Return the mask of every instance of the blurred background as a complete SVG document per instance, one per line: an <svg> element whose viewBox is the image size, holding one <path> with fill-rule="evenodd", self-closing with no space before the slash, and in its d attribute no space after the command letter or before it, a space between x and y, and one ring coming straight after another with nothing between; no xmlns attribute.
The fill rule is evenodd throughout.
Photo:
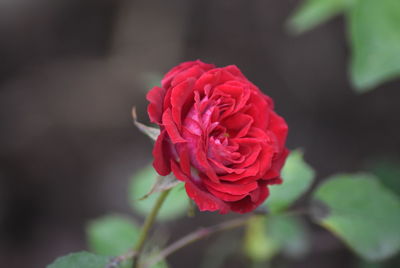
<svg viewBox="0 0 400 268"><path fill-rule="evenodd" d="M0 267L43 267L58 256L86 248L84 228L87 221L111 211L131 213L126 196L128 180L138 168L151 162L152 142L132 126L131 107L137 106L140 121L147 122L145 94L168 69L182 61L198 59L221 66L236 64L247 77L275 100L276 109L287 121L290 128L288 148L304 148L306 160L316 169L319 181L336 172L367 170L382 159L397 163L400 150L400 80L389 82L366 94L358 94L353 91L348 78L347 65L349 54L343 18L339 17L299 36L291 36L285 29L285 22L299 2L295 0L276 1L268 0L239 1L206 0L84 0L1 0L0 8ZM356 258L339 240L313 225L314 233L311 243L311 252L303 258L290 262L289 267L354 267ZM211 238L182 250L168 259L172 267L201 267L201 260L213 239ZM164 224L173 231L171 237L178 237L198 226L220 221L213 213L201 213L194 218ZM227 263L227 267L247 267L241 258Z"/></svg>

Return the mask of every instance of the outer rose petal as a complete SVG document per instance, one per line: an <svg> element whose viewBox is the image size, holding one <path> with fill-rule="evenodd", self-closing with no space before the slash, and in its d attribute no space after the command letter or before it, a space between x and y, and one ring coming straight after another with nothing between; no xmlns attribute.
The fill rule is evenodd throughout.
<svg viewBox="0 0 400 268"><path fill-rule="evenodd" d="M222 182L220 183L216 183L210 180L204 179L203 178L203 182L207 187L208 188L213 188L213 189L218 191L223 192L234 195L238 195L247 194L252 191L258 188L257 182L253 181L247 184L238 184L226 183Z"/></svg>
<svg viewBox="0 0 400 268"><path fill-rule="evenodd" d="M173 143L177 143L186 142L185 139L183 139L174 121L173 120L171 110L168 108L164 113L162 117L163 124L170 138Z"/></svg>
<svg viewBox="0 0 400 268"><path fill-rule="evenodd" d="M274 133L278 141L279 147L283 149L286 141L288 131L288 127L284 119L271 110L270 114L269 131L270 129L272 133Z"/></svg>
<svg viewBox="0 0 400 268"><path fill-rule="evenodd" d="M166 132L165 130L160 132L160 134L157 139L153 150L153 155L154 159L153 166L158 173L163 176L164 176L168 175L171 171L169 163L169 158L171 157L169 154L168 142L166 139Z"/></svg>
<svg viewBox="0 0 400 268"><path fill-rule="evenodd" d="M267 188L265 183L260 183L260 187L258 188L260 192L258 194L258 200L252 201L252 200L251 196L247 196L247 197L239 201L230 203L231 210L242 214L249 212L253 210L265 201L269 194L269 189Z"/></svg>
<svg viewBox="0 0 400 268"><path fill-rule="evenodd" d="M161 120L163 107L162 105L165 94L165 89L156 86L148 92L146 98L150 103L148 106L148 112L151 122L159 124L161 123Z"/></svg>
<svg viewBox="0 0 400 268"><path fill-rule="evenodd" d="M185 188L189 197L194 200L194 201L198 206L201 212L202 211L215 211L219 210L220 215L221 214L225 214L229 211L229 207L226 203L207 192L202 190L198 187L197 187L193 182L189 181L185 184Z"/></svg>
<svg viewBox="0 0 400 268"><path fill-rule="evenodd" d="M280 172L282 168L289 153L289 150L285 148L283 152L276 158L278 159L273 160L272 165L268 172L263 176L263 179L274 179L280 176Z"/></svg>
<svg viewBox="0 0 400 268"><path fill-rule="evenodd" d="M173 78L179 74L181 72L195 65L197 65L204 70L209 70L215 67L213 64L208 64L204 63L199 60L195 60L197 61L190 61L182 63L179 65L170 70L164 77L161 82L162 83L162 87L167 88L169 87L171 82Z"/></svg>

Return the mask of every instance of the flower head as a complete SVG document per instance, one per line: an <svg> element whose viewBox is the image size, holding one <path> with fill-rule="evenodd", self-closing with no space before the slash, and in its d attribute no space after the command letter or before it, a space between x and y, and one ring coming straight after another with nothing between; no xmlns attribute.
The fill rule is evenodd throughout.
<svg viewBox="0 0 400 268"><path fill-rule="evenodd" d="M153 152L154 159L153 166L160 175L167 175L172 171L177 178L185 183L187 194L198 206L200 210L217 211L224 214L230 211L245 213L253 210L263 202L269 194L268 185L281 183L280 171L288 154L285 144L288 128L284 119L275 113L272 99L264 94L242 74L240 70L234 65L218 68L211 64L207 64L198 60L183 63L170 70L161 81L161 87L155 87L146 95L149 102L148 111L151 121L160 126L160 134L157 138Z"/></svg>

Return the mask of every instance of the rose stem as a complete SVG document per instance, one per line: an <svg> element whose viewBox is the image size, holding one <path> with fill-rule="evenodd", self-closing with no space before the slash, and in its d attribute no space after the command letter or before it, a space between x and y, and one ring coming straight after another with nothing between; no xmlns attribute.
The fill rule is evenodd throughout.
<svg viewBox="0 0 400 268"><path fill-rule="evenodd" d="M162 192L161 193L153 207L150 213L147 217L142 227L139 238L133 250L137 253L136 254L133 259L133 268L137 267L138 260L145 244L148 234L162 205L171 189Z"/></svg>
<svg viewBox="0 0 400 268"><path fill-rule="evenodd" d="M146 263L140 268L147 268L151 267L168 256L182 248L190 244L206 237L210 235L218 232L227 230L242 226L246 224L250 217L245 217L231 220L212 226L199 229L187 235L176 241L164 249L157 255Z"/></svg>

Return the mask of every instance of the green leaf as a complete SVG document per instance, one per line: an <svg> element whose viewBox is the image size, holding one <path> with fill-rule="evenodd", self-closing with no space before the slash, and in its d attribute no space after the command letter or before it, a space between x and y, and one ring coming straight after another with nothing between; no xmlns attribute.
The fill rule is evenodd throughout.
<svg viewBox="0 0 400 268"><path fill-rule="evenodd" d="M107 216L91 221L87 226L86 230L89 246L92 251L98 254L110 256L115 256L123 254L132 249L138 237L140 230L132 221L124 217L113 215Z"/></svg>
<svg viewBox="0 0 400 268"><path fill-rule="evenodd" d="M351 10L348 17L349 21L350 35L352 51L351 68L351 78L354 85L359 92L364 92L369 90L384 82L400 76L400 0L361 0Z"/></svg>
<svg viewBox="0 0 400 268"><path fill-rule="evenodd" d="M280 248L279 243L275 240L268 237L266 225L266 217L259 216L251 218L246 226L246 230L244 242L244 251L247 257L256 262L263 262L269 260L273 257L279 252Z"/></svg>
<svg viewBox="0 0 400 268"><path fill-rule="evenodd" d="M373 261L381 260L390 257L400 250L400 234L399 230L400 222L400 201L398 197L380 184L379 180L372 175L364 174L344 174L335 176L331 178L318 187L313 196L314 202L314 208L322 208L324 213L321 214L317 209L313 209L313 214L316 221L342 239L349 247L366 260Z"/></svg>
<svg viewBox="0 0 400 268"><path fill-rule="evenodd" d="M384 268L384 265L383 264L378 262L379 263L373 262L368 262L364 260L360 259L356 265L356 268Z"/></svg>
<svg viewBox="0 0 400 268"><path fill-rule="evenodd" d="M270 195L267 199L266 204L271 212L275 212L283 210L287 208L294 202L304 193L308 190L314 180L315 174L314 170L303 160L303 153L298 150L291 152L282 171L283 184L270 186Z"/></svg>
<svg viewBox="0 0 400 268"><path fill-rule="evenodd" d="M267 227L269 231L269 236L276 241L280 246L283 254L289 257L294 258L298 258L303 256L308 252L310 248L310 244L308 235L308 231L300 219L296 217L288 215L274 215L269 218L269 223L267 220Z"/></svg>
<svg viewBox="0 0 400 268"><path fill-rule="evenodd" d="M299 258L308 252L310 247L307 230L299 219L293 216L285 215L272 215L267 217L259 216L250 220L247 226L245 237L244 250L247 256L254 261L258 262L262 262L270 260L275 256L280 253L292 258Z"/></svg>
<svg viewBox="0 0 400 268"><path fill-rule="evenodd" d="M48 268L103 268L109 263L110 257L103 256L99 256L88 252L79 252L77 253L72 253L68 255L58 258L51 264L46 267Z"/></svg>
<svg viewBox="0 0 400 268"><path fill-rule="evenodd" d="M168 266L166 262L167 261L162 261L158 262L158 263L151 266L150 268L168 268Z"/></svg>
<svg viewBox="0 0 400 268"><path fill-rule="evenodd" d="M288 27L290 31L297 34L305 32L326 21L336 15L346 10L352 1L350 0L306 0L300 6L291 17L288 22Z"/></svg>
<svg viewBox="0 0 400 268"><path fill-rule="evenodd" d="M158 175L152 166L149 165L132 177L129 189L129 197L132 208L138 213L144 216L150 212L160 193L154 193L146 198L147 199L140 200L143 196L151 190L152 186L155 182ZM157 220L165 221L172 220L184 215L189 206L188 198L182 182L180 184L174 187L168 195L157 217Z"/></svg>
<svg viewBox="0 0 400 268"><path fill-rule="evenodd" d="M173 174L170 174L166 176L157 176L156 181L153 185L150 191L140 199L140 200L148 198L151 194L153 194L157 192L162 192L172 188L182 182L178 180L177 180Z"/></svg>
<svg viewBox="0 0 400 268"><path fill-rule="evenodd" d="M398 161L392 160L382 160L377 162L373 165L371 169L372 173L376 175L380 180L383 185L394 192L399 196L400 196L400 164Z"/></svg>

